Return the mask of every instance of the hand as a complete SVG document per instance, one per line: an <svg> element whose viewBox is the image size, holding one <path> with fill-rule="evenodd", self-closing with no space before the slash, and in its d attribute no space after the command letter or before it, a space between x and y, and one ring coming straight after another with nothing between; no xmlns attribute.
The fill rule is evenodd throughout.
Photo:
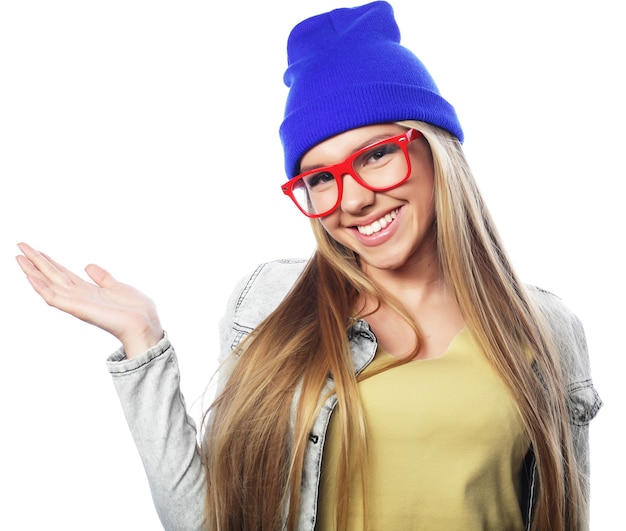
<svg viewBox="0 0 626 531"><path fill-rule="evenodd" d="M164 335L153 301L135 288L117 281L106 271L97 265L91 264L84 269L94 283L82 279L44 254L21 242L18 246L23 254L16 257L17 261L33 288L48 304L110 333L121 341L128 358L141 354L157 343Z"/></svg>

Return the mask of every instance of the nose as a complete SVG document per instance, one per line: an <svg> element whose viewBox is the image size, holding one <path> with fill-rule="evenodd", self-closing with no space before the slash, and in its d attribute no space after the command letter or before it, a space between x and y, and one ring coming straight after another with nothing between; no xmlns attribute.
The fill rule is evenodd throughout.
<svg viewBox="0 0 626 531"><path fill-rule="evenodd" d="M345 174L343 177L343 189L341 203L341 208L343 211L356 214L361 212L366 208L374 203L375 199L375 192L366 188L356 181L353 176L349 174Z"/></svg>

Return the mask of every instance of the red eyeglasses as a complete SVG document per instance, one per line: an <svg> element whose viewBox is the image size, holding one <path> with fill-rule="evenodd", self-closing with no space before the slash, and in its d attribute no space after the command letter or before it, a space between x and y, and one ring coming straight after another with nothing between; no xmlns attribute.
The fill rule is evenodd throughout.
<svg viewBox="0 0 626 531"><path fill-rule="evenodd" d="M304 172L291 179L281 187L284 194L290 197L303 214L312 219L328 215L338 207L341 201L343 190L343 176L347 174L354 178L361 186L376 192L383 192L394 188L405 182L411 174L411 164L408 149L409 143L423 135L413 128L405 133L377 142L354 153L341 163Z"/></svg>

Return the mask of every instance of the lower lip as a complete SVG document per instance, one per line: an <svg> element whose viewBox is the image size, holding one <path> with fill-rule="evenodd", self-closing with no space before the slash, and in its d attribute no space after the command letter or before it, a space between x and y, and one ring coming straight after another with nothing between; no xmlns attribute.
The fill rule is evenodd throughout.
<svg viewBox="0 0 626 531"><path fill-rule="evenodd" d="M388 241L394 235L398 228L402 210L400 208L395 219L383 229L370 235L361 234L355 227L353 231L359 242L365 246L372 247L380 245Z"/></svg>

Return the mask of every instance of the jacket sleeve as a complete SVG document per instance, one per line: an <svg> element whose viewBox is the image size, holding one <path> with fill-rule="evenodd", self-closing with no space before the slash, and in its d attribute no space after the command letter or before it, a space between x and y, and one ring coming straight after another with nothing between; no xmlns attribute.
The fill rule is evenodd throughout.
<svg viewBox="0 0 626 531"><path fill-rule="evenodd" d="M188 414L179 384L180 379L176 354L168 339L164 338L155 346L141 356L126 360L123 349L118 350L107 361L107 366L111 374L128 424L144 466L157 512L165 530L170 531L195 531L205 528L204 510L206 491L205 470L200 456L195 423Z"/></svg>
<svg viewBox="0 0 626 531"><path fill-rule="evenodd" d="M166 531L194 531L207 528L204 511L206 495L206 474L199 447L198 435L194 421L188 414L180 386L180 377L176 354L168 339L164 338L155 346L142 355L128 360L122 348L106 360L128 424L144 466L157 512ZM220 349L217 393L221 389L230 375L237 359L229 353L251 332L255 326L277 306L300 273L304 265L303 260L281 260L261 265L241 280L232 292L224 315L220 322Z"/></svg>
<svg viewBox="0 0 626 531"><path fill-rule="evenodd" d="M589 423L595 417L602 406L602 401L593 384L588 350L583 325L576 315L556 296L547 291L535 288L534 293L535 298L551 326L558 350L561 355L560 363L568 402L569 418L574 442L577 462L581 472L587 498L589 498L589 474L590 470L589 455Z"/></svg>

